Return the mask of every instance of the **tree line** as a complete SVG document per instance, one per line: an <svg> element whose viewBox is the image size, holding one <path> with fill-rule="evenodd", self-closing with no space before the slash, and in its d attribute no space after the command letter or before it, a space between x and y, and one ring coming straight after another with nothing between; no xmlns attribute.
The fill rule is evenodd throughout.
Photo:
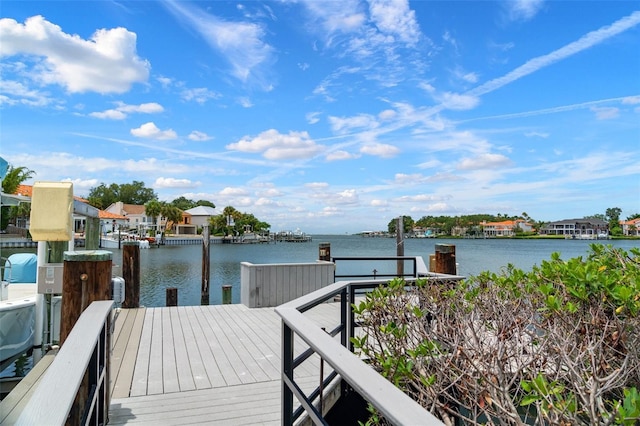
<svg viewBox="0 0 640 426"><path fill-rule="evenodd" d="M454 216L424 216L415 221L411 216L403 216L403 231L408 234L416 227L433 229L444 235L454 235L453 230L457 228L465 228L467 234L472 234L479 231L483 222L498 222L512 220L523 220L532 225L533 232L536 233L549 222L537 221L531 217L525 212L519 215L495 214L477 214ZM623 233L620 223L620 217L622 210L618 207L606 208L605 213L586 216L583 219L599 219L608 223L610 234L616 236ZM387 228L389 233L395 234L397 225L397 219L395 218L388 222ZM629 220L635 219L640 217L640 213L635 213L626 218Z"/></svg>

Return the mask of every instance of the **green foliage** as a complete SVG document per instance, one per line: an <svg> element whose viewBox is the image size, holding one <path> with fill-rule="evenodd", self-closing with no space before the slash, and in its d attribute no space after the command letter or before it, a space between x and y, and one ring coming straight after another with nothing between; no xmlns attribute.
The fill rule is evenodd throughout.
<svg viewBox="0 0 640 426"><path fill-rule="evenodd" d="M526 272L509 265L499 274L486 272L461 282L420 281L410 287L401 279L395 279L369 293L352 308L364 332L350 339L356 352L369 361L377 371L447 423L459 422L479 425L492 419L494 424L521 424L515 418L540 424L599 424L604 418L607 424L629 425L638 423L640 416L640 396L637 390L640 377L640 248L627 251L594 243L586 257L563 260L559 253L553 253L550 259Z"/></svg>
<svg viewBox="0 0 640 426"><path fill-rule="evenodd" d="M211 233L215 235L232 235L230 234L240 235L244 234L246 229L251 231L249 232L259 233L267 231L271 228L268 223L261 221L251 214L241 212L231 206L226 206L221 214L213 216L209 219L209 224L211 227Z"/></svg>
<svg viewBox="0 0 640 426"><path fill-rule="evenodd" d="M152 200L156 200L157 196L152 188L146 188L144 182L134 181L129 184L117 184L113 183L108 186L102 183L97 187L91 188L87 199L91 205L100 209L106 209L112 204L119 201L123 202L124 204L143 205Z"/></svg>
<svg viewBox="0 0 640 426"><path fill-rule="evenodd" d="M5 175L2 181L2 192L9 194L14 194L20 185L35 175L35 172L25 167L15 167L9 164ZM28 210L30 206L22 206L23 211L20 210L20 206L15 207L3 206L0 213L0 229L4 230L7 228L10 219L14 218L23 213L25 208Z"/></svg>
<svg viewBox="0 0 640 426"><path fill-rule="evenodd" d="M206 200L198 200L197 202L189 199L183 196L181 196L168 203L178 208L183 211L199 206L206 206L210 207L215 208L214 203Z"/></svg>
<svg viewBox="0 0 640 426"><path fill-rule="evenodd" d="M415 224L413 219L409 216L403 216L403 229L404 233L408 233L409 232L413 229L414 225ZM395 218L390 220L388 224L388 232L392 234L396 232L398 218Z"/></svg>

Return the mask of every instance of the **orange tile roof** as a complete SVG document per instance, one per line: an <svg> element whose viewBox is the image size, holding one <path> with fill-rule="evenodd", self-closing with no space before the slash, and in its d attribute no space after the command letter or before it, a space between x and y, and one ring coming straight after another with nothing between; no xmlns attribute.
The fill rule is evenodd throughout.
<svg viewBox="0 0 640 426"><path fill-rule="evenodd" d="M21 184L16 191L15 194L30 197L32 196L33 186L31 185L25 185ZM120 215L116 214L107 212L99 209L99 219L119 219L123 220L127 217ZM74 199L84 203L88 204L88 200L74 195Z"/></svg>
<svg viewBox="0 0 640 426"><path fill-rule="evenodd" d="M14 194L19 195L31 197L32 196L32 192L33 186L31 185L24 185L20 184Z"/></svg>
<svg viewBox="0 0 640 426"><path fill-rule="evenodd" d="M109 212L103 210L99 210L99 218L102 219L119 219L123 220L127 218L124 216L117 214Z"/></svg>

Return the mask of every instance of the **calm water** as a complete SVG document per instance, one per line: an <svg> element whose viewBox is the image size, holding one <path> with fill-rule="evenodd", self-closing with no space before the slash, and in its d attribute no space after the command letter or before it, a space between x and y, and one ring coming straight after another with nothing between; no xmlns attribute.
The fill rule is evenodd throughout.
<svg viewBox="0 0 640 426"><path fill-rule="evenodd" d="M230 245L214 244L210 245L211 265L210 304L221 304L221 289L223 285L232 285L232 303L240 303L240 263L244 261L254 263L283 263L314 262L318 257L318 243L330 242L332 257L363 256L396 256L396 243L394 238L365 238L358 236L319 235L313 237L313 241L306 243L293 243ZM628 250L633 247L640 247L640 241L622 240L604 241L568 240L450 239L406 239L405 243L405 256L422 256L427 264L429 255L435 253L435 244L455 244L459 275L475 275L487 270L497 272L509 263L526 270L544 260L549 259L552 252L559 252L564 259L585 255L592 243L610 244ZM157 249L141 250L141 304L149 307L165 305L166 287L178 287L179 305L199 305L200 301L202 245L186 246L164 246ZM370 273L374 267L381 273L385 273L383 265L364 265L358 273ZM116 267L114 273L119 274L122 254L120 250L113 250ZM342 270L339 262L337 274L351 273L355 271ZM343 268L350 268L347 263L343 263Z"/></svg>
<svg viewBox="0 0 640 426"><path fill-rule="evenodd" d="M210 245L211 265L210 304L221 304L222 285L232 285L233 303L240 303L240 263L244 261L254 263L283 263L314 262L318 257L318 245L322 242L330 243L332 257L363 256L396 256L396 243L394 238L365 238L358 236L315 236L311 243L293 243L230 245L214 244ZM550 257L552 252L559 252L564 259L585 255L592 241L556 240L502 240L490 239L462 240L406 239L405 244L405 256L422 256L428 264L428 255L435 253L435 244L455 244L460 275L475 275L487 270L496 272L509 263L526 270ZM141 250L141 304L148 306L165 306L165 287L178 287L179 305L200 305L202 246L165 246L158 249ZM603 242L627 249L640 246L640 242L624 240ZM119 264L122 254L116 250L114 254L114 261ZM379 273L385 273L384 266L370 266L376 267ZM338 263L338 274L349 273L353 271L341 270ZM371 272L364 264L362 274ZM350 264L344 263L344 267L348 269ZM393 262L386 265L393 267Z"/></svg>

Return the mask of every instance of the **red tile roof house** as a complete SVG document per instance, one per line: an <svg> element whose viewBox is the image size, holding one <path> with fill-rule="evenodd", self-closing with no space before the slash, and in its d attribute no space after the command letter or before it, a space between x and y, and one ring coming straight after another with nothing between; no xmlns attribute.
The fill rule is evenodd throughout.
<svg viewBox="0 0 640 426"><path fill-rule="evenodd" d="M524 220L506 220L508 221L494 222L487 222L485 221L481 224L485 238L500 237L512 237L516 235L516 229L519 228L524 232L530 232L533 230L533 226Z"/></svg>
<svg viewBox="0 0 640 426"><path fill-rule="evenodd" d="M637 219L633 219L625 221L621 220L620 222L621 228L622 226L623 235L628 236L640 236L640 218L635 218Z"/></svg>
<svg viewBox="0 0 640 426"><path fill-rule="evenodd" d="M103 221L108 228L109 224L112 227L107 231L114 231L118 229L118 225L124 225L127 230L134 229L138 231L141 235L146 234L146 231L150 229L155 230L157 225L152 222L153 218L148 218L145 214L145 205L140 205L126 204L120 201L113 203L105 209L105 213L115 214L125 219L122 220L112 219L110 223L109 220ZM162 218L156 218L157 221Z"/></svg>

